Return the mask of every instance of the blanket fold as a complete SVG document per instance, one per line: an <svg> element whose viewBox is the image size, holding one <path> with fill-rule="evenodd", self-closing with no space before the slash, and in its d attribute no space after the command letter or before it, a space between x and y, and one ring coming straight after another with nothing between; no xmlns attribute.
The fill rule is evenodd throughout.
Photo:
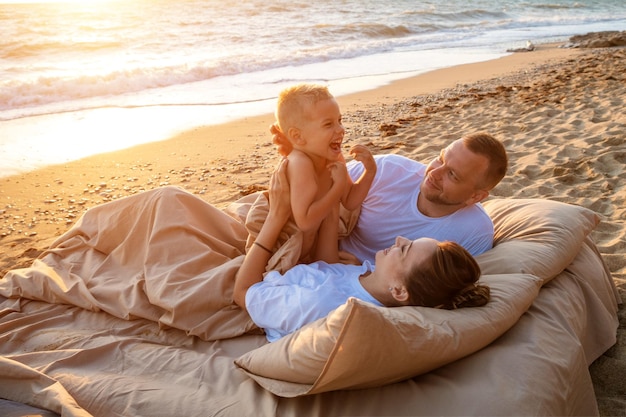
<svg viewBox="0 0 626 417"><path fill-rule="evenodd" d="M157 322L164 327L174 327L207 340L234 337L256 329L248 315L231 301L235 275L243 260L249 233L241 219L227 211L220 210L191 194L175 187L164 187L97 206L87 211L71 229L61 236L28 268L11 270L0 283L0 293L6 297L21 297L53 303L72 304L91 311L103 311L120 318L129 320L142 318ZM249 199L240 206L240 213L249 213L255 203ZM254 221L261 223L264 219L257 215ZM283 251L288 253L295 251L286 246Z"/></svg>

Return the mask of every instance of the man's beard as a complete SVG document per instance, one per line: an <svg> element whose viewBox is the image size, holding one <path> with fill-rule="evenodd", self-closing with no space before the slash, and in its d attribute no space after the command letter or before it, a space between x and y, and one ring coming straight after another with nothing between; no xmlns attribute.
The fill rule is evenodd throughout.
<svg viewBox="0 0 626 417"><path fill-rule="evenodd" d="M438 189L436 192L425 192L421 188L420 192L424 197L428 201L431 203L444 206L457 206L464 205L464 201L452 201L441 196L441 191L440 193Z"/></svg>

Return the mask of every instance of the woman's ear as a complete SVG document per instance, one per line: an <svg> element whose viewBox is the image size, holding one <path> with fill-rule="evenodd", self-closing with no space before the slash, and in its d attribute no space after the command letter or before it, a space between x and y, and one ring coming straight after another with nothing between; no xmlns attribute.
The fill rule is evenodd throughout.
<svg viewBox="0 0 626 417"><path fill-rule="evenodd" d="M390 288L391 293L394 299L400 303L403 304L407 302L409 298L409 296L407 288L403 285L398 287L398 286Z"/></svg>

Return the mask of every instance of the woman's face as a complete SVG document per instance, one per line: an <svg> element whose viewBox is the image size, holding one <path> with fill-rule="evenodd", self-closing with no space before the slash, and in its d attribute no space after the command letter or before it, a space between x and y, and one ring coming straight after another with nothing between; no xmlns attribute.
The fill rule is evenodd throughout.
<svg viewBox="0 0 626 417"><path fill-rule="evenodd" d="M403 237L398 236L396 240L395 244L389 248L377 252L375 260L376 262L376 272L388 279L391 286L404 284L403 280L413 268L431 259L437 247L438 241L430 238L420 238L412 241Z"/></svg>

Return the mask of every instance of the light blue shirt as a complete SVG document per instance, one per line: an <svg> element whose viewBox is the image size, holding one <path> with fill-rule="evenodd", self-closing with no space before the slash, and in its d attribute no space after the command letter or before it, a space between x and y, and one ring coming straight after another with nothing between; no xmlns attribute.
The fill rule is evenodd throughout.
<svg viewBox="0 0 626 417"><path fill-rule="evenodd" d="M329 313L346 302L351 296L378 306L383 306L364 289L358 277L374 268L368 261L361 266L338 264L330 264L320 261L308 265L304 264L297 265L284 274L274 271L267 273L264 280L251 286L246 293L245 300L247 310L255 324L264 329L268 340L272 342L299 329L303 326L320 318L326 317Z"/></svg>

